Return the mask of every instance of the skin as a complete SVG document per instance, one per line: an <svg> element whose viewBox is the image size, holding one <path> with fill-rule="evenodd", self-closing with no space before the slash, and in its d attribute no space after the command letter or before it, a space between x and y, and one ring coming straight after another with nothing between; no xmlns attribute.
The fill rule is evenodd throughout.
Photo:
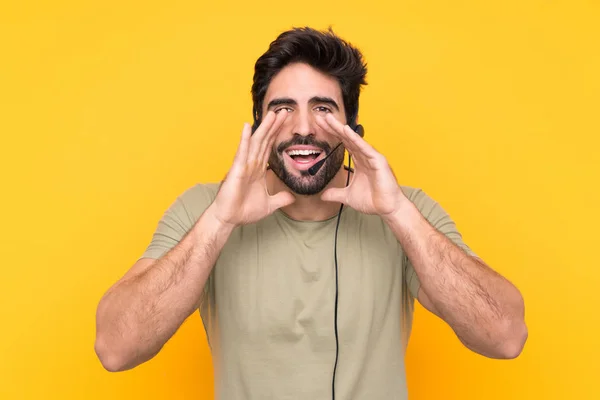
<svg viewBox="0 0 600 400"><path fill-rule="evenodd" d="M325 130L343 141L355 161L356 171L348 188L327 188L320 198L328 202L341 202L366 214L377 214L388 224L410 259L421 282L418 299L425 308L446 322L466 347L477 353L490 358L508 359L517 357L521 353L527 339L528 333L524 318L524 302L519 290L506 279L489 267L483 260L469 255L429 224L412 202L407 199L399 187L394 174L384 156L333 116L329 115L317 123Z"/></svg>
<svg viewBox="0 0 600 400"><path fill-rule="evenodd" d="M385 157L347 126L343 107L326 112L317 112L309 100L315 96L330 97L343 104L340 89L336 81L303 64L296 64L285 69L272 81L265 100L266 105L271 98L292 96L299 105L292 108L278 140L282 140L295 133L320 136L335 146L340 140L351 155L356 167L349 185L345 188L346 172L343 168L318 196L296 196L296 201L282 208L291 217L299 220L324 219L335 215L341 202L363 213L379 215L388 224L410 259L421 282L418 300L425 308L446 322L466 347L479 354L492 358L515 358L520 354L529 335L524 319L524 301L518 289L479 258L470 256L431 226L400 189L398 182ZM284 193L288 190L274 174L267 172L268 189L273 193Z"/></svg>
<svg viewBox="0 0 600 400"><path fill-rule="evenodd" d="M396 177L385 158L347 126L340 86L335 80L303 64L292 64L282 70L272 81L265 96L262 122L253 135L249 124L244 125L234 161L213 202L179 243L158 260L140 259L104 294L97 307L95 352L107 371L121 371L130 369L153 358L187 318L198 309L203 287L228 237L236 227L259 221L279 209L296 220L323 220L336 215L341 202L365 214L379 215L394 233L409 257L421 282L418 300L427 309L445 321L469 349L491 358L513 358L519 355L527 338L523 300L517 288L479 259L469 256L432 227L400 190ZM314 178L295 169L280 155L276 150L280 144L308 136L332 149L341 141L354 160L355 168L349 186L345 186L348 173L334 155L325 162L334 164L333 173L327 176L325 165ZM276 98L293 98L294 103L269 109L269 103ZM298 194L298 185L310 188L314 195ZM325 97L334 101L338 106L312 100L316 97ZM287 185L280 177L284 168L291 184ZM268 161L280 168L267 169Z"/></svg>

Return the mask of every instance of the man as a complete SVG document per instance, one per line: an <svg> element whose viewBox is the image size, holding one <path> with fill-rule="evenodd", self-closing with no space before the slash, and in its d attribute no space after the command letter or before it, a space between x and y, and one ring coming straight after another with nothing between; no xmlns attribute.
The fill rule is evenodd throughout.
<svg viewBox="0 0 600 400"><path fill-rule="evenodd" d="M257 61L253 85L254 125L245 124L234 161L225 179L217 184L197 184L181 195L164 215L145 254L104 296L98 305L96 351L105 369L121 372L153 358L189 315L199 310L213 354L217 396L221 399L407 399L404 362L405 348L411 328L414 299L448 323L467 348L491 358L514 358L520 354L527 337L522 296L513 285L486 265L463 242L455 224L440 206L422 191L399 185L384 156L366 142L357 123L359 91L365 83L366 67L360 52L334 34L305 28L291 30L280 35ZM349 152L356 169L343 166L345 149Z"/></svg>

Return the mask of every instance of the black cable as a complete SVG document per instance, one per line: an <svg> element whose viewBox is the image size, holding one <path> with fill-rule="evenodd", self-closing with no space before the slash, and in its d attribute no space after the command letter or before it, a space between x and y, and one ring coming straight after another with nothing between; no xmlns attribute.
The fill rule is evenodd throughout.
<svg viewBox="0 0 600 400"><path fill-rule="evenodd" d="M333 373L332 382L332 400L335 400L335 379L338 361L339 353L338 321L338 273L337 250L337 243L338 231L342 212L344 204L342 203L339 210L336 225L334 244L335 277L335 292L334 315L334 329L336 345L336 354ZM349 184L351 171L351 158L349 155L348 164L348 173L347 177L346 188Z"/></svg>

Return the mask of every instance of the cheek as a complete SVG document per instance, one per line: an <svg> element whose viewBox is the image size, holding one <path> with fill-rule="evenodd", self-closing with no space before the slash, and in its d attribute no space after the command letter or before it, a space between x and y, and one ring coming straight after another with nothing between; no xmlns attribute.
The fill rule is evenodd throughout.
<svg viewBox="0 0 600 400"><path fill-rule="evenodd" d="M272 149L276 152L279 146L284 146L290 143L290 142L294 137L294 135L292 134L290 129L284 126L282 126L277 134L276 138L274 140L272 145Z"/></svg>
<svg viewBox="0 0 600 400"><path fill-rule="evenodd" d="M280 147L285 147L285 143L286 141L283 137L279 136L274 142L271 147L271 156L275 155L275 156L279 157L281 156L281 152L279 151Z"/></svg>
<svg viewBox="0 0 600 400"><path fill-rule="evenodd" d="M294 122L293 113L290 113L285 120L280 128L279 133L279 137L283 138L283 137L288 136L289 136L292 130L293 130ZM286 111L281 111L284 112Z"/></svg>

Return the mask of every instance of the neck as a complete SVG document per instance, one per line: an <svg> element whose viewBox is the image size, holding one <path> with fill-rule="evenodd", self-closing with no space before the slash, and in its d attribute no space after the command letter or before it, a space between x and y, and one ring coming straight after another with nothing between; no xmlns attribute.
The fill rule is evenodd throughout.
<svg viewBox="0 0 600 400"><path fill-rule="evenodd" d="M282 208L281 210L291 218L295 220L304 221L322 221L334 217L339 211L340 203L324 201L320 197L323 192L312 195L299 195L293 192L269 169L267 172L267 186L270 194L275 194L281 191L290 191L296 198L295 202L288 206ZM331 188L340 188L346 186L347 175L351 172L342 167L324 190Z"/></svg>

